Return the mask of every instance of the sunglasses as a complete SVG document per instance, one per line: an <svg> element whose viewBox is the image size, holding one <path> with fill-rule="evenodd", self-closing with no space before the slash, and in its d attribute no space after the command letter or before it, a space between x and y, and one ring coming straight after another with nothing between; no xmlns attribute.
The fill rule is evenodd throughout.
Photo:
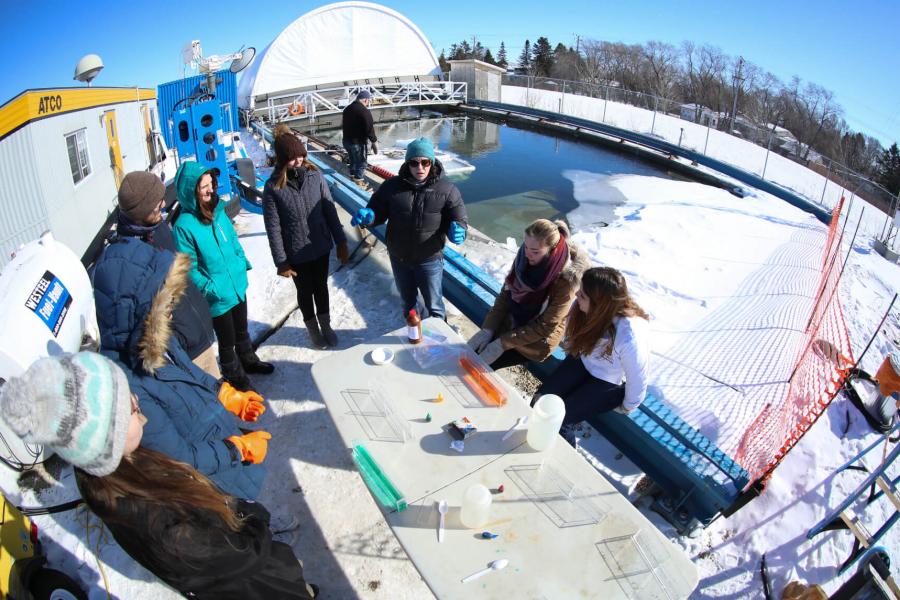
<svg viewBox="0 0 900 600"><path fill-rule="evenodd" d="M414 168L415 167L420 166L427 169L432 165L432 161L426 158L426 159L417 160L413 159L406 161L410 168Z"/></svg>

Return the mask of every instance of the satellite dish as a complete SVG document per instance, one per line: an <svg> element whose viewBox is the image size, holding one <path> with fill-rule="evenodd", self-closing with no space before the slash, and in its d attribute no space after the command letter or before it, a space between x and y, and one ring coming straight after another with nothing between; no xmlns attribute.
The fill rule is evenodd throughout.
<svg viewBox="0 0 900 600"><path fill-rule="evenodd" d="M256 51L254 47L249 47L239 52L232 62L229 68L230 72L235 73L235 74L241 71L251 64L255 56Z"/></svg>
<svg viewBox="0 0 900 600"><path fill-rule="evenodd" d="M104 67L101 58L95 54L88 54L81 58L78 63L75 70L74 79L78 81L86 82L90 88L92 81Z"/></svg>

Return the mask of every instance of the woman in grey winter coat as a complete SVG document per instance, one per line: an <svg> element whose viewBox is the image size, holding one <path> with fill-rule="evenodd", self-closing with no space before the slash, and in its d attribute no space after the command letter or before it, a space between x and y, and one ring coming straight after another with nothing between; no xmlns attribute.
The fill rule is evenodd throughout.
<svg viewBox="0 0 900 600"><path fill-rule="evenodd" d="M284 133L275 138L276 167L264 188L263 197L264 221L272 256L280 276L292 278L297 289L298 304L314 347L337 346L337 337L330 324L329 296L327 282L330 251L335 246L338 259L345 265L348 260L347 242L326 182L320 172L306 159L307 151L298 138L291 133Z"/></svg>

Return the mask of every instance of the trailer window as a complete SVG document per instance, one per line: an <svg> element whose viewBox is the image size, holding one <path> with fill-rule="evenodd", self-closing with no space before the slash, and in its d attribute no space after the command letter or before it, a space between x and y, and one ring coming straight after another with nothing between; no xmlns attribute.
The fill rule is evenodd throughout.
<svg viewBox="0 0 900 600"><path fill-rule="evenodd" d="M91 172L89 157L86 140L86 130L82 129L65 136L65 138L73 181L76 184L88 176Z"/></svg>

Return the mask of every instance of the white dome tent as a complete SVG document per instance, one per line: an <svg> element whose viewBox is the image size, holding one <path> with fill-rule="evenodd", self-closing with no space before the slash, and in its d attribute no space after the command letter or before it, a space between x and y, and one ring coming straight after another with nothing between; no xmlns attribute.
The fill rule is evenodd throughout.
<svg viewBox="0 0 900 600"><path fill-rule="evenodd" d="M369 79L441 75L438 60L430 43L418 27L396 11L374 3L351 1L327 5L305 14L286 27L260 54L251 66L244 72L239 85L239 102L242 108L253 108L257 99L299 90Z"/></svg>

